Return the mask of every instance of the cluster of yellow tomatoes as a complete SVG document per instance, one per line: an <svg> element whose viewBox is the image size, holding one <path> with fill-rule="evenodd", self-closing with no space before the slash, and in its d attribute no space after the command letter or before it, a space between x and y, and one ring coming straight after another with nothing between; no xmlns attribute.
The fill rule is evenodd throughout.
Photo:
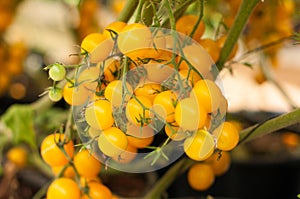
<svg viewBox="0 0 300 199"><path fill-rule="evenodd" d="M119 21L109 24L102 33L95 32L86 36L81 43L82 52L85 56L83 65L79 65L75 70L75 77L67 82L63 88L55 88L61 94L53 101L58 101L63 97L66 102L81 111L74 120L85 127L78 133L87 138L99 148L91 153L101 150L101 156L121 164L125 164L134 161L139 149L148 148L152 143L158 130L164 132L166 137L159 145L161 149L170 142L182 142L183 150L188 157L196 161L207 161L204 165L209 165L210 171L215 171L212 176L219 175L227 170L230 161L229 155L225 152L218 159L215 151L230 151L239 143L239 132L235 126L229 122L224 122L224 118L227 108L227 101L215 80L216 76L213 72L214 61L217 57L212 58L207 54L207 50L198 44L204 42L211 51L215 53L209 42L215 43L215 49L221 49L224 39L217 41L201 40L204 30L203 21L198 25L192 36L193 40L189 37L197 20L197 16L185 15L177 21L176 28L179 34L160 29L152 29L142 24L136 23L129 24ZM50 77L55 81L61 81L66 75L64 67L60 64L54 64L48 68ZM199 190L204 190L203 186L198 187L191 182L191 186ZM196 166L191 168L190 173L194 173ZM157 123L164 124L159 128ZM206 171L204 176L209 175Z"/></svg>
<svg viewBox="0 0 300 199"><path fill-rule="evenodd" d="M97 199L116 199L117 197L113 195L108 187L101 183L99 176L102 166L102 165L86 148L77 152L75 150L73 141L63 134L56 133L58 134L51 134L44 138L41 144L41 155L43 159L51 168L55 177L55 178L51 183L48 188L46 196L47 199L60 199L64 198L81 199L86 199L90 198Z"/></svg>
<svg viewBox="0 0 300 199"><path fill-rule="evenodd" d="M23 63L25 58L27 54L27 49L26 45L22 42L17 42L12 44L8 44L3 42L4 43L0 43L0 63L1 61L0 69L1 73L0 74L0 95L4 94L7 90L11 84L11 82L14 77L23 73Z"/></svg>

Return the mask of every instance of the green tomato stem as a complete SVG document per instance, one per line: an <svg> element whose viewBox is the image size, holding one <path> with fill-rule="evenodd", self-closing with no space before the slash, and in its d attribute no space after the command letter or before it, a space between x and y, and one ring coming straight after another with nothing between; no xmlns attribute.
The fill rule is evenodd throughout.
<svg viewBox="0 0 300 199"><path fill-rule="evenodd" d="M130 18L131 18L139 3L139 0L127 0L126 4L125 5L117 19L119 21L128 22Z"/></svg>
<svg viewBox="0 0 300 199"><path fill-rule="evenodd" d="M299 124L300 122L300 108L299 108L285 114L283 114L274 118L261 123L256 124L241 131L240 136L240 140L239 144L252 140L259 137L276 131L287 127L295 124Z"/></svg>
<svg viewBox="0 0 300 199"><path fill-rule="evenodd" d="M222 69L230 54L237 42L239 37L243 30L248 20L248 19L256 5L261 1L259 0L243 0L236 16L233 24L229 31L225 42L220 54L220 57L216 64L219 70L221 70Z"/></svg>
<svg viewBox="0 0 300 199"><path fill-rule="evenodd" d="M182 158L182 159L178 161L171 167L167 171L162 178L160 178L159 182L158 180L152 188L143 198L146 199L154 199L161 198L161 197L163 193L171 184L176 178L176 177L190 167L190 166L195 162L187 158Z"/></svg>

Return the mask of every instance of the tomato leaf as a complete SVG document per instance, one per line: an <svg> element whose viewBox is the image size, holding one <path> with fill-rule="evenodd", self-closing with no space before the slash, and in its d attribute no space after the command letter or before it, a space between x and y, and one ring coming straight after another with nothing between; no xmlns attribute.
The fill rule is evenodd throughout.
<svg viewBox="0 0 300 199"><path fill-rule="evenodd" d="M11 130L12 134L12 143L14 144L18 144L24 142L28 144L35 149L36 145L36 137L34 128L33 115L34 117L33 111L31 107L27 105L20 105L16 104L11 106L2 117L1 119L5 126Z"/></svg>

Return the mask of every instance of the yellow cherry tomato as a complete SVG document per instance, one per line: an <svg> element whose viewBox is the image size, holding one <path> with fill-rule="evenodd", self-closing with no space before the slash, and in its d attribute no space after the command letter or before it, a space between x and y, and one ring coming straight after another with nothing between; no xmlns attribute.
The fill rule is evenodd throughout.
<svg viewBox="0 0 300 199"><path fill-rule="evenodd" d="M205 80L201 80L197 81L192 90L191 95L191 96L196 98L198 103L203 105L205 109L208 113L214 112L216 110L220 107L220 98L222 97L222 93L218 86L213 81L206 79Z"/></svg>
<svg viewBox="0 0 300 199"><path fill-rule="evenodd" d="M162 88L160 84L152 83L147 83L145 84L144 84L140 86L139 86L135 89L134 94L137 96L144 96L148 98L152 103L154 99L157 95L158 94L162 91Z"/></svg>
<svg viewBox="0 0 300 199"><path fill-rule="evenodd" d="M98 139L98 146L101 151L106 155L110 157L114 157L118 156L127 149L128 142L126 134L119 129L115 127L111 127L103 131L100 135Z"/></svg>
<svg viewBox="0 0 300 199"><path fill-rule="evenodd" d="M106 129L110 127L114 124L114 119L112 113L112 107L110 102L102 99L103 100L97 100L93 103L88 106L85 110L85 117L86 121L91 127L95 129L102 130Z"/></svg>
<svg viewBox="0 0 300 199"><path fill-rule="evenodd" d="M195 99L191 98L184 98L186 99L179 100L176 106L175 111L175 120L180 127L185 130L195 130L203 127L205 123L207 118L207 114L205 109L202 104L198 103Z"/></svg>
<svg viewBox="0 0 300 199"><path fill-rule="evenodd" d="M214 131L214 135L216 136L217 142L217 148L224 151L229 151L231 150L238 144L239 140L239 132L235 126L229 122L224 122L223 125L222 125Z"/></svg>
<svg viewBox="0 0 300 199"><path fill-rule="evenodd" d="M105 98L109 100L114 107L118 107L123 104L126 104L131 97L133 92L133 90L130 84L121 80L115 80L111 82L106 86L104 93ZM126 87L126 88L124 87L125 85Z"/></svg>
<svg viewBox="0 0 300 199"><path fill-rule="evenodd" d="M73 161L76 168L79 174L83 177L87 178L91 178L96 177L99 173L101 169L101 164L89 151L85 149L85 150L80 151L74 156L74 160Z"/></svg>
<svg viewBox="0 0 300 199"><path fill-rule="evenodd" d="M98 182L91 182L87 184L88 189L88 193L83 195L81 198L82 199L111 199L112 197L112 193L108 187Z"/></svg>
<svg viewBox="0 0 300 199"><path fill-rule="evenodd" d="M79 186L76 183L76 182L69 178L64 178L64 177L62 178L58 178L53 181L50 185L47 191L47 199L67 199L65 198L80 199L81 194Z"/></svg>
<svg viewBox="0 0 300 199"><path fill-rule="evenodd" d="M204 78L208 75L209 75L212 65L214 64L210 57L204 48L199 45L193 44L191 45L189 45L183 48L184 57L195 69L199 71L199 72Z"/></svg>
<svg viewBox="0 0 300 199"><path fill-rule="evenodd" d="M215 178L212 168L211 169L210 165L202 163L195 163L189 170L187 176L188 183L194 190L201 191L207 190L210 186L211 187L214 182Z"/></svg>
<svg viewBox="0 0 300 199"><path fill-rule="evenodd" d="M207 38L205 39L201 39L199 42L199 43L207 52L211 57L214 62L217 62L219 58L221 48L220 48L219 44L215 41L211 39Z"/></svg>
<svg viewBox="0 0 300 199"><path fill-rule="evenodd" d="M10 148L6 155L9 161L13 163L18 167L21 168L25 166L27 162L27 158L28 154L26 150L22 147L18 146L16 147Z"/></svg>
<svg viewBox="0 0 300 199"><path fill-rule="evenodd" d="M116 36L115 33L118 34L122 31L122 30L127 24L125 22L119 21L115 21L107 25L104 29L103 33L104 37L109 38L112 36Z"/></svg>
<svg viewBox="0 0 300 199"><path fill-rule="evenodd" d="M156 95L153 102L153 111L157 114L158 114L160 118L158 119L163 119L167 122L172 123L170 122L174 122L175 118L175 106L177 99L177 98L174 92L170 90L166 90L168 91L164 91Z"/></svg>
<svg viewBox="0 0 300 199"><path fill-rule="evenodd" d="M101 33L92 33L88 35L82 40L81 47L84 51L85 50L90 53L91 52L102 42L106 39Z"/></svg>
<svg viewBox="0 0 300 199"><path fill-rule="evenodd" d="M141 126L145 126L149 124L151 121L150 117L150 113L149 109L152 107L152 103L151 100L144 96L136 96L136 100L135 98L133 98L129 100L126 106L126 116L129 121L130 122L137 125Z"/></svg>
<svg viewBox="0 0 300 199"><path fill-rule="evenodd" d="M229 153L225 151L224 150L221 154L217 153L214 154L205 161L206 163L210 165L213 170L213 171L216 176L220 176L227 172L230 166L231 162L231 158Z"/></svg>
<svg viewBox="0 0 300 199"><path fill-rule="evenodd" d="M83 84L81 84L77 86L72 85L70 82L67 82L63 88L63 97L64 99L69 105L78 106L83 104L88 100L91 93L88 89L85 88Z"/></svg>
<svg viewBox="0 0 300 199"><path fill-rule="evenodd" d="M185 15L183 16L177 20L176 25L176 30L188 36L190 35L194 28L198 19L198 16L194 15ZM201 20L198 26L196 29L192 38L197 41L199 41L205 30L205 26L203 21Z"/></svg>
<svg viewBox="0 0 300 199"><path fill-rule="evenodd" d="M196 130L198 131L194 132L192 136L186 138L186 140L184 142L184 150L187 156L194 160L199 161L200 161L204 160L208 158L212 155L214 151L215 145L213 137L208 131L204 130Z"/></svg>
<svg viewBox="0 0 300 199"><path fill-rule="evenodd" d="M141 58L145 57L144 53L139 53L139 50L141 50L149 48L151 44L152 34L149 28L146 26L142 24L136 23L132 23L124 27L119 35L117 40L118 46L121 52L129 57L134 60L138 58L139 57Z"/></svg>
<svg viewBox="0 0 300 199"><path fill-rule="evenodd" d="M67 164L69 160L68 159L63 152L57 145L57 143L61 142L61 143L65 142L66 143L62 145L66 153L69 157L70 159L73 158L74 152L74 146L73 141L68 139L67 137L66 140L64 134L60 134L56 133L58 134L51 134L45 137L42 142L40 152L41 150L41 155L43 159L48 165L53 166L61 166Z"/></svg>

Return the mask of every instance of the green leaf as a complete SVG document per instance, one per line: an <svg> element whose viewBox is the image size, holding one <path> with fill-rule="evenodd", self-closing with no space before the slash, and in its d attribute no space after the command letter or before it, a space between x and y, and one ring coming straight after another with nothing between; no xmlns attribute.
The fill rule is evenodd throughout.
<svg viewBox="0 0 300 199"><path fill-rule="evenodd" d="M2 121L6 126L8 128L12 131L12 140L13 144L18 144L24 142L28 144L35 149L36 145L36 138L33 119L34 113L31 107L27 105L20 105L16 104L11 106L2 117L1 119Z"/></svg>

